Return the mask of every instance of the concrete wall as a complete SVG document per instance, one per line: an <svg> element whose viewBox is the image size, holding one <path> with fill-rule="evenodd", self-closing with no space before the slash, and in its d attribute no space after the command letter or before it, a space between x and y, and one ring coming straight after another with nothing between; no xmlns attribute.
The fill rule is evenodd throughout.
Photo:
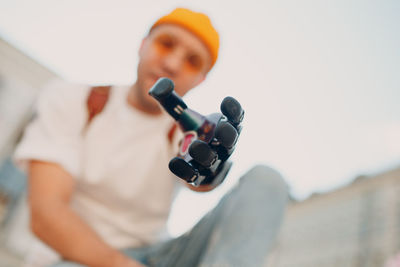
<svg viewBox="0 0 400 267"><path fill-rule="evenodd" d="M372 177L364 177L355 180L352 184L328 193L313 196L303 202L294 202L289 206L284 223L281 230L281 234L274 251L269 258L268 267L284 267L294 266L298 267L323 266L355 266L383 266L386 261L400 250L400 168Z"/></svg>
<svg viewBox="0 0 400 267"><path fill-rule="evenodd" d="M58 76L20 51L0 38L0 163L12 150L26 122L30 117L33 103L41 87L48 81Z"/></svg>

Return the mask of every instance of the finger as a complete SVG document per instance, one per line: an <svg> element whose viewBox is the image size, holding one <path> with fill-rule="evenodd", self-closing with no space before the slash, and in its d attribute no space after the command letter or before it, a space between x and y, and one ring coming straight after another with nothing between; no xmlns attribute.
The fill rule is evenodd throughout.
<svg viewBox="0 0 400 267"><path fill-rule="evenodd" d="M217 159L217 154L211 148L208 144L200 140L196 140L190 145L189 149L189 153L192 158L201 165L207 168L211 166Z"/></svg>
<svg viewBox="0 0 400 267"><path fill-rule="evenodd" d="M232 97L229 97L229 96L224 98L222 102L220 107L221 111L228 119L231 122L236 126L237 125L243 120L244 112L240 104L237 100Z"/></svg>
<svg viewBox="0 0 400 267"><path fill-rule="evenodd" d="M178 157L174 157L169 163L169 169L170 169L172 173L188 182L192 182L197 179L199 175L197 170L195 169L188 163L183 159Z"/></svg>
<svg viewBox="0 0 400 267"><path fill-rule="evenodd" d="M231 149L236 143L239 135L236 129L229 122L223 121L218 124L216 128L215 135L216 138L221 145L228 149Z"/></svg>

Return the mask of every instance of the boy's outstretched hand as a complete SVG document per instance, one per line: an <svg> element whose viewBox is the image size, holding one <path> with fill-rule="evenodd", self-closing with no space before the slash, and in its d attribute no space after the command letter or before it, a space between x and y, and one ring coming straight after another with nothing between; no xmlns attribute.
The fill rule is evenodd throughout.
<svg viewBox="0 0 400 267"><path fill-rule="evenodd" d="M244 116L244 111L238 101L232 97L227 97L222 101L220 109L222 113L215 129L214 136L211 142L207 143L201 140L197 139L190 144L189 149L189 153L192 159L189 163L180 157L176 157L171 160L169 164L170 170L176 175L194 186L207 185L215 187L222 183L226 176L232 164L233 163L228 160L234 150L242 128L241 123ZM215 113L209 116L215 116Z"/></svg>

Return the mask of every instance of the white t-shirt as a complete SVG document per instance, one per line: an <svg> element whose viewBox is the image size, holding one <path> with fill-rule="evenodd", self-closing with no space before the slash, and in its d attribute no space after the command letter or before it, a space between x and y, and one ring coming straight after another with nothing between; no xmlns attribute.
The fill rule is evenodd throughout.
<svg viewBox="0 0 400 267"><path fill-rule="evenodd" d="M27 128L24 136L15 153L15 158L20 166L26 166L30 159L34 159L58 163L76 179L76 189L72 197L72 207L107 243L116 248L136 247L153 243L166 237L166 223L179 181L168 169L168 162L176 152L177 145L168 142L167 134L173 122L167 114L156 116L148 115L129 106L126 100L129 86L112 87L109 100L101 113L93 119L85 131L84 127L87 122L87 100L90 88L84 86L61 83L47 87L39 99L37 107L37 116Z"/></svg>

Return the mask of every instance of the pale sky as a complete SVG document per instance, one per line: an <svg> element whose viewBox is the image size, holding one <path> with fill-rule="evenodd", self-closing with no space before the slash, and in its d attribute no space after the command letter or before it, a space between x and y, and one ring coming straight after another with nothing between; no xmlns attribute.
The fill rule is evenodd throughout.
<svg viewBox="0 0 400 267"><path fill-rule="evenodd" d="M340 0L324 1L211 1L130 1L126 0L108 1L56 1L0 0L0 36L67 80L94 83L128 83L134 80L138 47L149 26L160 16L178 6L189 7L209 14L221 36L220 59L206 81L186 98L187 104L203 114L217 112L223 96L230 95L238 99L246 111L244 128L233 158L234 166L226 184L215 193L205 194L184 193L179 197L171 220L175 226L171 231L176 234L184 230L216 202L219 197L249 168L256 163L268 164L281 172L290 186L292 194L301 200L315 191L327 191L347 183L360 174L372 174L400 166L400 51L400 2L395 0L371 1ZM178 214L186 214L184 221Z"/></svg>

